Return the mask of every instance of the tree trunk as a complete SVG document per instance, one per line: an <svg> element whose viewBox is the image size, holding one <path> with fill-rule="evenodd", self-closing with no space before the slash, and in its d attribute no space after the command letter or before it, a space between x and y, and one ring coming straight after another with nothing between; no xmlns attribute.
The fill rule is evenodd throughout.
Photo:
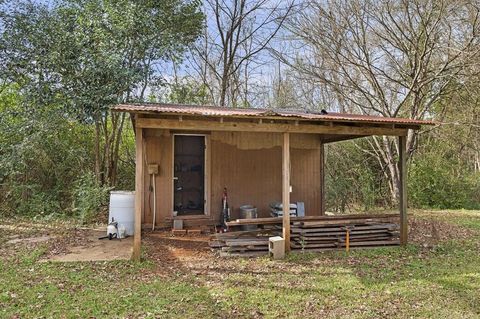
<svg viewBox="0 0 480 319"><path fill-rule="evenodd" d="M113 148L111 157L110 180L111 186L115 186L117 183L118 159L119 161L119 151L121 140L124 125L125 117L125 112L118 116L120 117L119 124L117 124L117 127L115 131L115 140Z"/></svg>
<svg viewBox="0 0 480 319"><path fill-rule="evenodd" d="M100 124L98 120L98 118L95 122L95 139L94 143L95 163L95 173L96 179L98 183L101 183L100 162Z"/></svg>
<svg viewBox="0 0 480 319"><path fill-rule="evenodd" d="M228 88L229 80L228 74L228 70L224 69L224 70L221 81L221 88L219 105L223 107L227 106L226 105L226 96Z"/></svg>

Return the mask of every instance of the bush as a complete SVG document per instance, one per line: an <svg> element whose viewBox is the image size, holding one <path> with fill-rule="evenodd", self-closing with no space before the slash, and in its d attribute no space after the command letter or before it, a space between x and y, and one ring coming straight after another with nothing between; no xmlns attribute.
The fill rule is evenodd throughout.
<svg viewBox="0 0 480 319"><path fill-rule="evenodd" d="M80 175L74 185L73 192L74 197L73 204L73 211L83 224L90 223L97 219L100 211L105 211L108 204L110 187L102 186L98 183L93 173L89 172Z"/></svg>
<svg viewBox="0 0 480 319"><path fill-rule="evenodd" d="M416 207L426 208L455 209L463 208L468 209L476 209L480 208L480 187L479 176L465 170L461 169L462 165L460 165L450 158L434 153L428 153L420 155L413 161L409 167L408 187L410 204Z"/></svg>
<svg viewBox="0 0 480 319"><path fill-rule="evenodd" d="M326 204L327 210L339 212L343 213L350 210L360 210L367 211L373 208L390 205L389 195L386 182L381 169L376 162L363 153L350 141L332 144L326 147L325 185L326 195Z"/></svg>
<svg viewBox="0 0 480 319"><path fill-rule="evenodd" d="M42 190L40 185L34 184L25 185L20 183L10 184L8 189L2 196L3 201L0 205L0 215L5 216L12 217L20 215L24 215L32 217L45 217L57 215L62 211L58 199L56 198L56 194Z"/></svg>
<svg viewBox="0 0 480 319"><path fill-rule="evenodd" d="M78 123L66 117L61 106L52 106L30 110L23 107L21 97L14 86L4 89L0 94L0 214L4 216L11 216L24 215L29 217L54 215L65 215L65 210L71 207L71 196L72 180L76 180L78 173L78 167L88 167L92 157L92 130L86 125Z"/></svg>

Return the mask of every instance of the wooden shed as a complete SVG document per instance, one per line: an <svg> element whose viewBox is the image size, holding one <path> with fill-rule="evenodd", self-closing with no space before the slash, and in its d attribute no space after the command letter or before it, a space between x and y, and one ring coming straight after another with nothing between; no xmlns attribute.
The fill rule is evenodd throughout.
<svg viewBox="0 0 480 319"><path fill-rule="evenodd" d="M185 225L216 225L220 220L222 195L226 187L232 218L239 218L239 206L248 204L258 208L258 217L269 217L269 203L278 201L288 208L291 202L303 202L306 216L323 215L325 211L324 188L324 144L373 135L398 136L400 148L400 234L402 244L407 242L406 203L406 141L408 129L417 130L422 125L434 123L426 121L323 112L315 113L280 109L226 108L221 107L165 104L123 104L113 107L113 111L131 113L136 136L136 185L134 258L139 259L142 227L170 227L174 219L181 219ZM290 217L286 213L283 218L284 238L289 238ZM152 197L156 198L155 212Z"/></svg>

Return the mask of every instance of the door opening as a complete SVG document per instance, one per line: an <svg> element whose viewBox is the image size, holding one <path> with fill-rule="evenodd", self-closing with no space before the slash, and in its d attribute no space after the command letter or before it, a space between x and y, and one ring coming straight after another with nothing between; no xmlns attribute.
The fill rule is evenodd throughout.
<svg viewBox="0 0 480 319"><path fill-rule="evenodd" d="M177 216L200 215L205 214L205 161L206 137L203 135L176 135L174 137L174 210Z"/></svg>

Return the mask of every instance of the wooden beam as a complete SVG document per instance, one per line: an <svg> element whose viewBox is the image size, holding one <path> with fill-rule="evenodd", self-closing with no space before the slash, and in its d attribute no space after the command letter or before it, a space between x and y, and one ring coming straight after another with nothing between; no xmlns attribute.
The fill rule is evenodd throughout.
<svg viewBox="0 0 480 319"><path fill-rule="evenodd" d="M282 132L298 133L327 134L340 135L357 135L364 136L377 135L400 136L406 136L408 130L403 128L391 128L391 126L380 127L374 126L358 126L336 125L332 126L317 124L302 124L296 125L292 122L291 124L281 123L235 122L225 122L221 123L216 121L194 120L189 120L177 121L169 119L153 118L139 118L137 121L137 127L144 128L156 128L161 129L184 130L229 131L268 132L284 133Z"/></svg>
<svg viewBox="0 0 480 319"><path fill-rule="evenodd" d="M283 217L283 236L285 243L285 252L290 252L290 137L289 133L283 133L282 163L282 195Z"/></svg>
<svg viewBox="0 0 480 319"><path fill-rule="evenodd" d="M363 220L374 221L382 219L395 219L400 217L397 213L389 213L387 214L350 214L346 215L324 216L315 216L293 217L289 218L291 222L306 222L327 221L331 221L337 223L348 222L353 220L356 221ZM227 226L231 227L243 225L271 225L282 224L284 218L278 217L268 217L264 218L244 219L237 219L233 221L227 222Z"/></svg>
<svg viewBox="0 0 480 319"><path fill-rule="evenodd" d="M367 137L365 136L347 135L322 135L322 142L325 144L343 141Z"/></svg>
<svg viewBox="0 0 480 319"><path fill-rule="evenodd" d="M398 164L399 170L399 199L400 221L400 241L401 245L406 245L408 241L408 230L407 207L407 193L406 178L407 174L406 159L406 137L402 135L399 139L399 160Z"/></svg>
<svg viewBox="0 0 480 319"><path fill-rule="evenodd" d="M133 250L132 259L138 261L140 260L141 254L141 229L142 215L143 211L142 207L144 191L143 181L144 175L143 160L144 156L143 143L143 129L137 126L135 129L136 162L135 179L135 213L134 220L135 222Z"/></svg>
<svg viewBox="0 0 480 319"><path fill-rule="evenodd" d="M320 164L319 162L320 168L320 215L325 215L325 163L325 146L323 142L321 142L320 145Z"/></svg>

